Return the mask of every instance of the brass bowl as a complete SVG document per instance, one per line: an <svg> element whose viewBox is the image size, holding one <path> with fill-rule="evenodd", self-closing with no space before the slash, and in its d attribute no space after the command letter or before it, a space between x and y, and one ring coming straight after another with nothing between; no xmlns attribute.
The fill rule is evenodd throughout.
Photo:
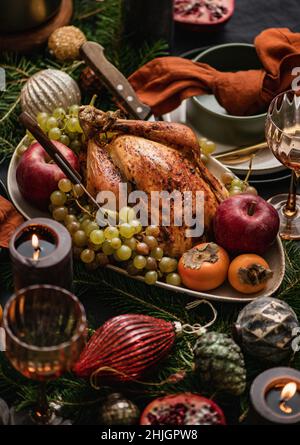
<svg viewBox="0 0 300 445"><path fill-rule="evenodd" d="M41 25L47 21L57 13L61 4L61 0L1 0L0 27L0 33L16 33L23 32Z"/></svg>
<svg viewBox="0 0 300 445"><path fill-rule="evenodd" d="M196 130L204 136L212 140L227 145L240 146L244 146L255 144L264 140L264 130L267 112L256 115L246 116L239 116L229 115L225 109L218 103L214 95L204 95L192 98L189 108L190 119ZM242 70L261 69L262 67L257 55L254 45L241 43L235 43L233 44L225 44L212 47L197 56L195 61L208 64L220 71L229 72L233 72ZM240 100L237 96L236 101Z"/></svg>

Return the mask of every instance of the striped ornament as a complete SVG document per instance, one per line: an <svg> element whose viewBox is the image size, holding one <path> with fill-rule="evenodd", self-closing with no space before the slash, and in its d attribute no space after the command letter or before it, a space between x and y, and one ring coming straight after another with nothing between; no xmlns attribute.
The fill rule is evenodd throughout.
<svg viewBox="0 0 300 445"><path fill-rule="evenodd" d="M66 73L62 71L54 69L47 69L38 72L29 78L21 91L21 105L22 111L27 111L34 119L39 112L46 112L51 114L55 108L60 107L66 109L73 104L80 105L81 101L81 96L79 88L76 82Z"/></svg>
<svg viewBox="0 0 300 445"><path fill-rule="evenodd" d="M138 314L128 314L115 317L109 320L93 334L82 353L74 369L75 374L79 377L90 378L92 382L98 382L104 379L117 382L124 382L139 379L143 373L162 359L168 354L174 343L176 335L173 323L152 317Z"/></svg>

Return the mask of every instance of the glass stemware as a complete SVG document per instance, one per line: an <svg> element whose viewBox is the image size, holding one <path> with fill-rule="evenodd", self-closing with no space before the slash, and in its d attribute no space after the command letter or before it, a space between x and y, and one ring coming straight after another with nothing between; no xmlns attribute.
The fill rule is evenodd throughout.
<svg viewBox="0 0 300 445"><path fill-rule="evenodd" d="M70 371L77 360L85 344L87 326L84 308L75 296L62 288L48 285L34 285L21 290L11 297L5 307L3 317L3 324L6 334L6 354L11 364L25 377L40 382L39 389L39 395L36 408L28 415L25 423L54 424L58 422L55 413L50 407L47 401L45 385L47 381L58 378L65 372Z"/></svg>
<svg viewBox="0 0 300 445"><path fill-rule="evenodd" d="M280 219L280 236L284 239L300 239L300 198L297 194L297 186L300 173L300 93L292 90L280 94L274 98L269 107L266 124L266 139L269 146L276 158L284 165L292 170L292 175L289 193L274 196L269 201L278 211Z"/></svg>

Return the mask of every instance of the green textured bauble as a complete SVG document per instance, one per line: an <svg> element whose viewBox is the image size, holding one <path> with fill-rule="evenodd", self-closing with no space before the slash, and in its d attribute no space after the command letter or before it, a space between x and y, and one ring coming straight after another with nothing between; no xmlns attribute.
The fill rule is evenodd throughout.
<svg viewBox="0 0 300 445"><path fill-rule="evenodd" d="M215 332L209 332L200 336L195 345L194 350L196 372L200 377L202 385L211 386L216 390L225 392L237 396L244 392L246 385L246 373L243 355L238 345L226 334Z"/></svg>
<svg viewBox="0 0 300 445"><path fill-rule="evenodd" d="M106 401L102 404L99 415L99 421L101 425L133 425L137 423L139 418L140 414L139 408L131 401L123 397L122 394L116 393L112 393L107 397Z"/></svg>
<svg viewBox="0 0 300 445"><path fill-rule="evenodd" d="M299 324L296 314L286 302L272 297L261 297L256 299L245 307L240 313L236 322L235 327L239 343L244 351L260 360L268 363L277 364L288 360L293 353L293 339L298 333Z"/></svg>

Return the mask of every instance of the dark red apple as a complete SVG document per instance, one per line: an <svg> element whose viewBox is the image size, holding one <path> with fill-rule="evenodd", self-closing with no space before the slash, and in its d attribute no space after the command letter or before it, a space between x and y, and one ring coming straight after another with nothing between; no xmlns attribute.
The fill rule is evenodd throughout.
<svg viewBox="0 0 300 445"><path fill-rule="evenodd" d="M45 210L48 208L50 196L53 191L57 189L57 184L59 180L65 177L65 175L61 170L50 158L42 146L38 143L33 143L26 151L23 155L17 167L16 174L17 183L20 191L25 200L41 210ZM79 172L79 162L77 157L71 149L59 142L53 141L56 146L73 167Z"/></svg>
<svg viewBox="0 0 300 445"><path fill-rule="evenodd" d="M260 197L248 194L240 194L230 197L221 203L216 213L214 221L214 230L216 242L229 252L234 254L241 253L254 253L261 254L265 252L277 236L279 228L279 217L277 212L273 206Z"/></svg>

